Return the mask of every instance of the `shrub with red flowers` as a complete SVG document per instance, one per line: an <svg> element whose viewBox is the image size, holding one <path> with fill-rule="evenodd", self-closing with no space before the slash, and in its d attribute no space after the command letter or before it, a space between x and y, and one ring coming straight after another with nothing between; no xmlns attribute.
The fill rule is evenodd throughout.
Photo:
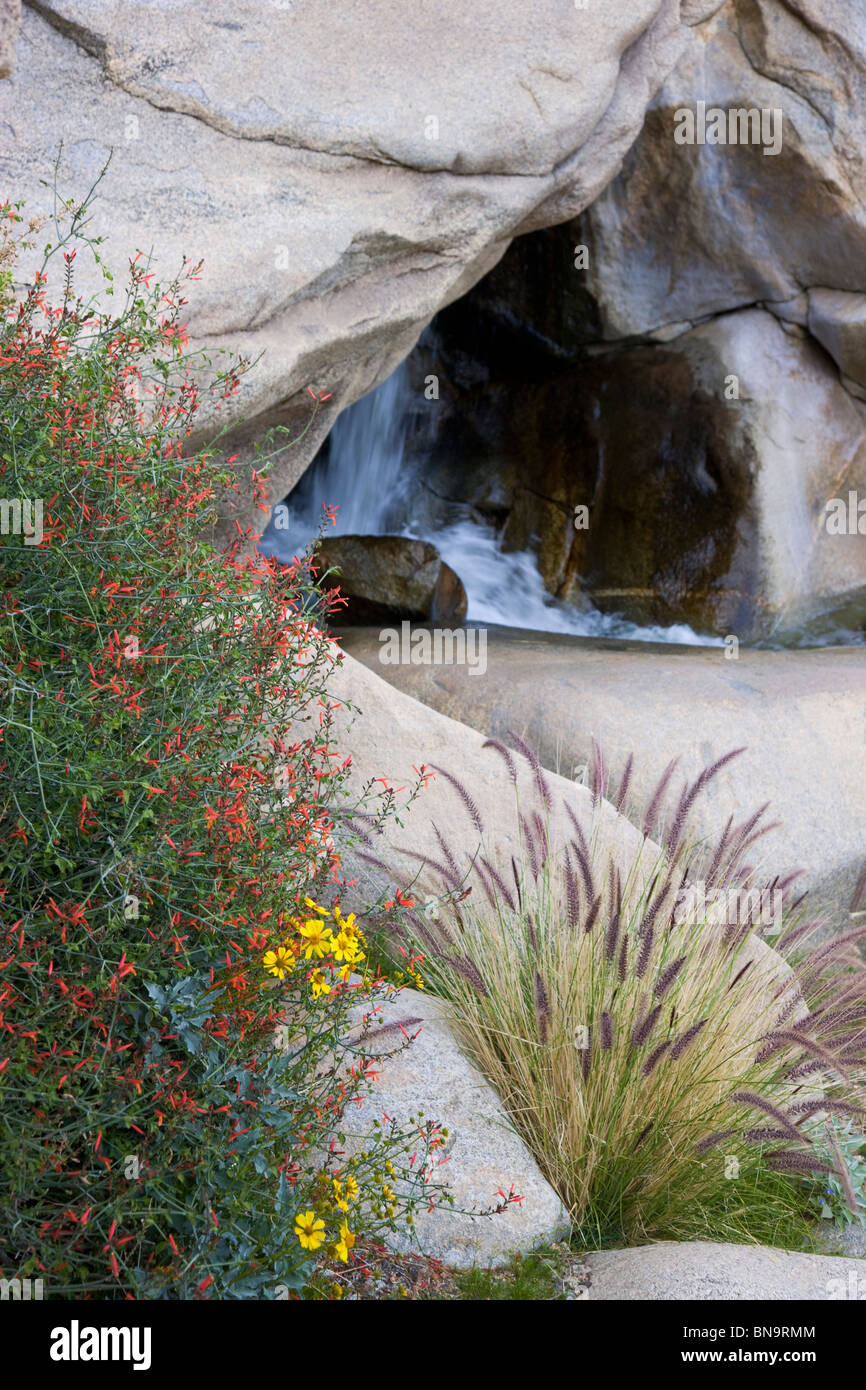
<svg viewBox="0 0 866 1390"><path fill-rule="evenodd" d="M245 363L212 363L186 352L183 288L199 271L191 265L164 287L137 255L116 313L75 295L75 254L92 254L112 290L96 241L86 234L86 204L70 205L34 281L13 294L7 254L0 297L0 567L0 766L0 1276L43 1278L47 1297L279 1297L304 1289L314 1264L350 1262L356 1235L375 1236L438 1199L431 1173L442 1137L426 1120L401 1131L384 1123L360 1152L344 1145L347 1107L371 1085L364 1029L347 1032L351 1008L372 1014L389 986L370 979L359 924L339 909L339 864L332 835L346 763L332 745L327 678L338 656L325 629L326 603L310 575L308 555L287 566L255 553L245 535L227 552L208 544L220 496L241 484L233 461L188 447L193 419L206 394L215 406L236 391ZM13 242L21 212L0 206L4 247ZM252 475L261 502L266 479Z"/></svg>

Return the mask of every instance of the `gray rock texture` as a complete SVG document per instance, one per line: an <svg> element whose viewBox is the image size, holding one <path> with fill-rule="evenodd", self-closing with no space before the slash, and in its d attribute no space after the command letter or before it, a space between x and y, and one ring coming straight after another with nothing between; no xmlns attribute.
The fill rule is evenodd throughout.
<svg viewBox="0 0 866 1390"><path fill-rule="evenodd" d="M597 1301L639 1300L644 1301L691 1300L841 1301L847 1299L866 1300L866 1262L856 1258L821 1256L764 1247L704 1242L664 1242L652 1246L587 1254L584 1259L590 1273L590 1284L582 1296Z"/></svg>
<svg viewBox="0 0 866 1390"><path fill-rule="evenodd" d="M453 1267L492 1266L505 1262L511 1253L529 1251L539 1244L557 1239L570 1229L566 1212L526 1147L514 1131L496 1094L458 1047L440 1000L406 988L393 1000L385 1003L371 1028L364 1051L385 1053L371 1097L347 1115L347 1151L359 1149L383 1114L404 1124L420 1113L449 1130L445 1147L439 1151L433 1181L444 1181L455 1201L452 1211L444 1206L416 1217L414 1242L406 1234L388 1238L393 1249L416 1249ZM524 1200L490 1216L472 1215L496 1207L511 1189ZM409 1019L404 1032L415 1040L402 1051L394 1050L402 1035L391 1026ZM377 1042L377 1031L387 1030Z"/></svg>
<svg viewBox="0 0 866 1390"><path fill-rule="evenodd" d="M598 299L605 338L615 339L764 302L784 315L784 306L804 290L821 289L863 293L866 238L866 11L840 0L728 0L709 21L691 30L685 52L650 104L644 126L619 175L595 203L582 224L591 250L588 280ZM781 119L781 149L768 155L759 143L679 144L673 140L677 111L695 109L699 100L711 108L779 111Z"/></svg>

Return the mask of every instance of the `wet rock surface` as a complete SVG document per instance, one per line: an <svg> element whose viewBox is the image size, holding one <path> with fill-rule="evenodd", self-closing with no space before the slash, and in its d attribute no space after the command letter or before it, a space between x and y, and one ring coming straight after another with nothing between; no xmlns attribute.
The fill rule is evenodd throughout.
<svg viewBox="0 0 866 1390"><path fill-rule="evenodd" d="M430 543L397 536L348 536L324 539L318 549L318 564L328 586L338 585L347 602L334 616L333 624L338 630L342 624L355 625L406 619L424 620L457 626L465 619L467 608L466 593L461 581ZM336 572L327 573L333 566Z"/></svg>

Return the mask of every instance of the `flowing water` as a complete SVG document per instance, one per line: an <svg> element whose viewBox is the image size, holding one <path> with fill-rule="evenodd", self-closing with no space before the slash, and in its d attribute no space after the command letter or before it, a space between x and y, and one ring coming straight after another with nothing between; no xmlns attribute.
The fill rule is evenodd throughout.
<svg viewBox="0 0 866 1390"><path fill-rule="evenodd" d="M263 535L262 549L288 561L303 549L320 524L323 505L339 505L336 527L326 534L400 535L431 541L463 582L468 596L468 622L576 635L710 646L724 645L721 637L698 634L685 623L668 626L639 625L593 608L581 610L556 600L546 591L534 557L530 552L504 552L494 528L479 523L466 507L450 504L446 521L421 521L420 483L407 459L409 439L417 456L419 416L413 412L408 369L404 362L375 390L340 414L330 435L329 449L309 468L288 499L290 529L278 530L271 523ZM803 646L863 640L863 633L833 631L802 639ZM428 422L435 419L435 412L422 412Z"/></svg>

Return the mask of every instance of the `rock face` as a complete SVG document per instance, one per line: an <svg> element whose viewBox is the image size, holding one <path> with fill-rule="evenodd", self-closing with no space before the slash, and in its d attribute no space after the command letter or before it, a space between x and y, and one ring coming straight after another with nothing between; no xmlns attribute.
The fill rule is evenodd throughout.
<svg viewBox="0 0 866 1390"><path fill-rule="evenodd" d="M338 409L373 387L406 355L426 322L495 264L513 235L578 214L612 178L640 128L648 102L682 52L688 29L706 7L692 7L681 21L679 0L630 0L603 14L548 0L532 8L486 0L470 10L451 1L424 15L388 0L334 9L322 0L212 0L172 6L153 0L130 7L104 5L98 0L33 0L25 7L16 76L0 91L0 116L8 132L0 165L4 182L37 213L49 206L39 180L50 176L61 139L65 142L59 183L64 196L81 196L114 149L97 208L108 262L119 275L135 248L152 249L165 276L187 255L205 258L205 274L189 309L192 344L223 344L245 354L267 353L231 407L257 434L269 422L296 425L308 415L307 387L331 391ZM288 492L335 418L331 406L304 441L272 470L273 502ZM81 256L80 287L91 285ZM252 508L241 520L260 521Z"/></svg>
<svg viewBox="0 0 866 1390"><path fill-rule="evenodd" d="M732 0L691 34L686 51L651 103L646 122L620 173L570 231L589 251L584 287L599 338L611 344L641 338L668 343L668 350L692 363L700 347L712 347L715 378L738 376L741 393L728 412L730 446L741 444L750 482L734 520L755 558L744 609L724 603L722 623L741 636L765 635L847 602L855 590L862 610L866 587L866 554L861 536L827 539L824 505L850 487L866 497L866 419L862 412L866 356L866 15L861 8L814 0ZM673 137L680 112L697 110L767 112L760 141L718 144L679 144ZM776 317L789 339L761 323L755 306Z"/></svg>
<svg viewBox="0 0 866 1390"><path fill-rule="evenodd" d="M492 1266L505 1262L512 1252L525 1252L568 1233L569 1223L564 1207L512 1126L492 1088L460 1051L444 1015L442 1002L408 988L383 1006L364 1046L374 1058L378 1047L384 1055L371 1096L347 1116L347 1152L360 1148L383 1113L403 1124L421 1112L450 1131L433 1180L446 1182L454 1199L454 1210L443 1208L416 1217L414 1242L405 1234L388 1238L394 1249L415 1248L454 1267ZM499 1204L498 1188L508 1193L510 1186L524 1200L493 1216L472 1216ZM412 1019L404 1031L415 1040L404 1050L396 1051L393 1025ZM387 1030L377 1043L377 1032Z"/></svg>
<svg viewBox="0 0 866 1390"><path fill-rule="evenodd" d="M20 0L0 0L0 78L8 77L14 69L16 48L20 18L21 5Z"/></svg>
<svg viewBox="0 0 866 1390"><path fill-rule="evenodd" d="M410 362L417 390L425 374L438 369L443 381L437 444L416 461L427 493L419 504L425 515L440 521L456 501L501 530L505 550L533 550L548 590L577 607L588 600L604 611L624 612L634 622L688 623L700 632L753 640L780 637L849 606L866 613L866 522L833 534L827 504L857 491L866 498L866 406L847 391L826 352L803 330L757 308L713 318L664 344L647 342L587 353L592 315L548 313L541 274L532 275L530 239L513 247L488 280L437 322L438 339L425 342ZM511 335L506 320L527 281L541 313ZM487 334L473 326L474 310L487 317ZM561 266L562 236L547 264ZM543 345L544 330L560 335Z"/></svg>
<svg viewBox="0 0 866 1390"><path fill-rule="evenodd" d="M462 499L503 529L505 547L535 551L547 589L574 604L586 600L640 622L688 622L701 631L752 640L774 638L845 608L866 617L866 536L827 532L827 504L852 490L866 499L866 104L866 14L859 8L810 0L728 0L690 30L684 53L654 98L620 173L577 219L517 242L464 303L445 312L425 370L443 374L443 446L427 463L431 496ZM677 143L682 112L697 113L724 112L757 113L741 129L760 143ZM576 505L589 508L586 529L571 525Z"/></svg>
<svg viewBox="0 0 866 1390"><path fill-rule="evenodd" d="M696 830L717 837L731 813L739 821L769 800L769 818L783 824L755 848L774 871L805 870L798 892L809 888L814 905L829 913L836 928L844 927L866 847L866 736L866 655L862 648L828 648L806 652L741 651L737 660L725 658L725 650L594 641L540 634L487 632L487 671L484 680L473 679L465 666L381 665L377 635L359 629L345 636L344 646L380 676L444 714L495 735L512 728L532 742L545 766L572 777L590 763L592 736L602 746L613 780L620 778L628 755L634 753L633 804L641 813L669 759L679 757L677 779L695 776L705 764L738 746L748 750L723 771L694 809Z"/></svg>
<svg viewBox="0 0 866 1390"><path fill-rule="evenodd" d="M866 294L821 288L810 290L808 295L807 322L809 331L838 364L844 385L854 395L862 399L866 398Z"/></svg>
<svg viewBox="0 0 866 1390"><path fill-rule="evenodd" d="M589 289L598 305L603 336L611 341L763 302L781 317L798 314L801 295L827 289L863 294L866 251L866 15L861 7L817 0L733 0L691 36L686 51L651 104L641 136L626 159L621 175L596 202L582 225L590 248ZM676 144L673 135L677 110L695 108L700 99L710 108L757 108L781 112L781 150L766 156L760 144Z"/></svg>
<svg viewBox="0 0 866 1390"><path fill-rule="evenodd" d="M766 1247L702 1242L663 1242L652 1246L590 1253L584 1257L591 1279L582 1297L597 1301L645 1301L790 1300L833 1301L863 1298L866 1293L866 1262L858 1259L807 1254ZM695 1339L694 1346L702 1350L706 1344Z"/></svg>
<svg viewBox="0 0 866 1390"><path fill-rule="evenodd" d="M425 620L459 627L466 617L467 605L466 592L459 578L430 543L397 536L348 536L323 539L318 551L320 569L324 573L333 566L338 572L324 578L328 587L337 584L348 605L334 616L334 626L404 619Z"/></svg>
<svg viewBox="0 0 866 1390"><path fill-rule="evenodd" d="M401 884L422 900L428 886L418 867L417 855L441 858L438 829L457 842L460 862L478 850L480 836L445 777L423 787L414 803L407 808L409 793L419 770L441 768L460 778L482 811L485 840L495 864L510 875L510 857L523 854L515 809L515 786L503 761L484 746L485 734L422 704L380 678L391 667L378 665L379 632L357 629L376 642L375 673L350 655L330 679L330 695L345 703L345 714L337 714L333 735L337 746L352 749L348 793L361 798L372 783L394 789L401 824L389 821L386 835L375 839L370 852L384 861ZM635 885L648 880L657 867L658 848L606 801L594 812L589 788L555 774L550 777L554 806L550 821L551 840L571 837L566 804L582 824L594 829L600 861L608 856ZM343 857L344 877L357 881L357 905L374 902L381 888L394 882L351 849ZM516 789L525 804L533 804L533 772L518 760ZM447 668L430 666L425 669L441 678Z"/></svg>

